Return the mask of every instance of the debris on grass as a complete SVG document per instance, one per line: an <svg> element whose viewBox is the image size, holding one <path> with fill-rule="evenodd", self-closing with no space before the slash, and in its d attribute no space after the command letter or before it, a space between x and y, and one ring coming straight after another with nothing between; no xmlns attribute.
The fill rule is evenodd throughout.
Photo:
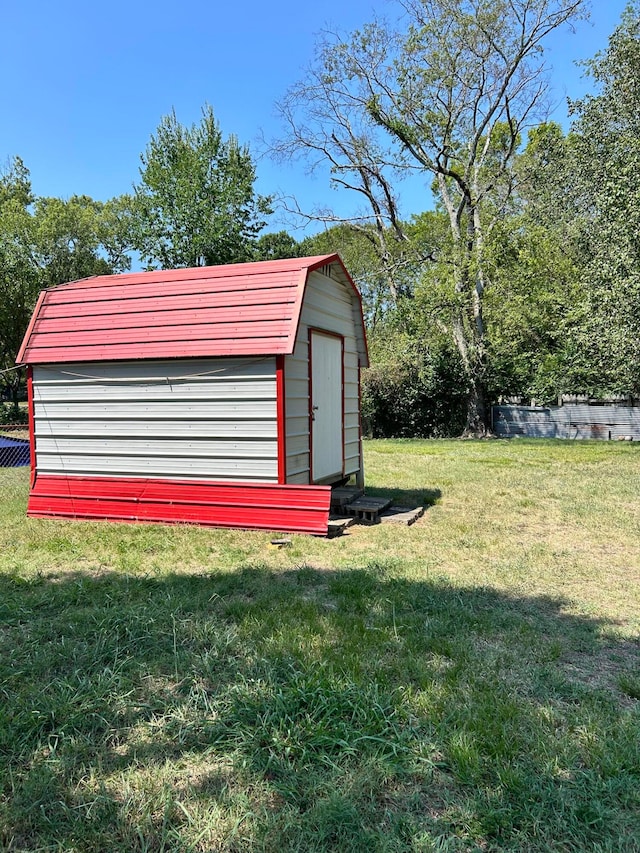
<svg viewBox="0 0 640 853"><path fill-rule="evenodd" d="M275 538L270 540L269 545L270 548L279 549L291 546L293 540L286 538Z"/></svg>

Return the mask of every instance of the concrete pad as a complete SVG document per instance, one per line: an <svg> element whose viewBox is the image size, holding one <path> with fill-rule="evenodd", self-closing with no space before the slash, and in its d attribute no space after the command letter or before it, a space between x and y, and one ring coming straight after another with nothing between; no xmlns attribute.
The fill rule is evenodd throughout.
<svg viewBox="0 0 640 853"><path fill-rule="evenodd" d="M380 523L391 523L411 525L421 517L424 513L424 507L421 506L412 508L404 506L391 506L380 515Z"/></svg>

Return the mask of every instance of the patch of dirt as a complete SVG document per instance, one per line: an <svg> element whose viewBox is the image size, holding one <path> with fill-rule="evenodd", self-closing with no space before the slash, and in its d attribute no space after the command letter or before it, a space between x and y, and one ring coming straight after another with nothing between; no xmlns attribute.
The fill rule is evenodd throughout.
<svg viewBox="0 0 640 853"><path fill-rule="evenodd" d="M67 583L84 579L89 579L93 580L113 577L117 579L121 579L121 574L114 570L103 566L96 567L89 560L79 557L76 561L76 566L73 570L57 571L50 573L42 573L42 579L51 584L58 584Z"/></svg>
<svg viewBox="0 0 640 853"><path fill-rule="evenodd" d="M605 644L598 650L591 652L577 652L564 658L562 665L565 674L570 680L592 689L605 690L614 693L621 704L628 707L636 707L640 701L626 694L620 687L620 679L624 677L640 678L640 639L628 639Z"/></svg>
<svg viewBox="0 0 640 853"><path fill-rule="evenodd" d="M30 437L28 428L26 427L11 428L11 427L2 426L0 429L0 434L7 438L19 439L24 440L29 440Z"/></svg>
<svg viewBox="0 0 640 853"><path fill-rule="evenodd" d="M323 609L333 611L338 610L338 604L334 597L330 596L328 584L321 584L310 588L300 595L301 600L307 603L313 604Z"/></svg>

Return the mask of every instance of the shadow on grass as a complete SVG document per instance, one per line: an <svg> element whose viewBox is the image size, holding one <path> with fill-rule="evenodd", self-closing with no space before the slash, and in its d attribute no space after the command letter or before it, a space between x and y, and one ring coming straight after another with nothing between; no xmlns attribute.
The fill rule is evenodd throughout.
<svg viewBox="0 0 640 853"><path fill-rule="evenodd" d="M426 508L433 506L439 502L443 495L442 491L437 488L425 488L407 489L379 488L367 486L366 491L367 496L378 496L392 499L395 504L403 506L423 506Z"/></svg>
<svg viewBox="0 0 640 853"><path fill-rule="evenodd" d="M0 578L0 844L3 850L381 850L636 850L639 777L637 704L633 698L637 644L606 636L607 624L566 614L564 601L547 598L513 598L488 589L454 587L438 580L412 581L396 577L383 563L343 572L307 569L278 573L255 566L228 573L156 578L78 574L29 580ZM603 660L615 661L610 682L602 679ZM578 656L582 675L574 678Z"/></svg>

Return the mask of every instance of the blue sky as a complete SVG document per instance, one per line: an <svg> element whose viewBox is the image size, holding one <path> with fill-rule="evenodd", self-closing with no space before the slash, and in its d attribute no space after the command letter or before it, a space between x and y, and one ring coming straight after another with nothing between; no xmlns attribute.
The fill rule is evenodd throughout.
<svg viewBox="0 0 640 853"><path fill-rule="evenodd" d="M199 120L203 103L211 103L225 135L233 133L255 150L261 128L268 138L278 132L273 103L298 79L312 56L316 34L329 25L348 31L371 18L374 12L390 13L385 0L328 0L319 3L289 0L230 2L194 0L144 2L116 0L106 2L6 0L2 14L3 48L0 54L0 165L11 155L20 155L31 172L35 194L65 197L81 192L102 200L129 191L138 177L139 157L162 117L173 108L184 125ZM618 22L627 0L593 0L592 22L580 24L576 34L556 33L550 42L549 62L557 108L553 117L566 123L566 97L578 97L589 88L574 63L606 47L607 39ZM258 164L260 192L280 191L297 194L304 204L336 202L324 178L309 179L302 168L286 168L262 159Z"/></svg>

